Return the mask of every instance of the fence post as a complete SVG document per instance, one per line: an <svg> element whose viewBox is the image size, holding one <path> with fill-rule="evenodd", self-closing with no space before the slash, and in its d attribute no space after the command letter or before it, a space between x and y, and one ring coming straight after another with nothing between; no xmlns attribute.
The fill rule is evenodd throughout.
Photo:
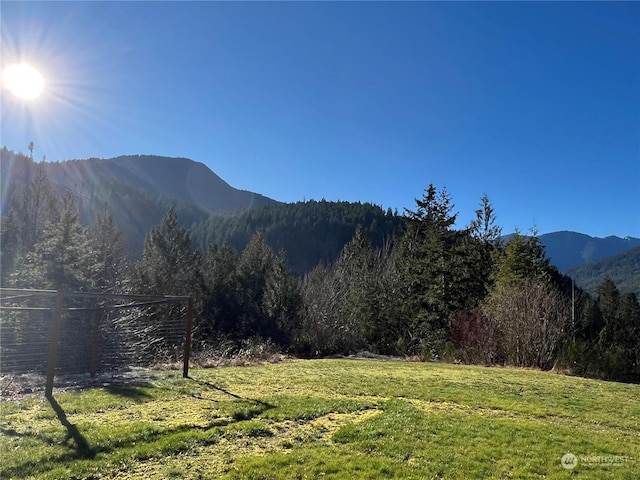
<svg viewBox="0 0 640 480"><path fill-rule="evenodd" d="M91 378L95 378L97 376L98 360L98 356L100 348L100 324L105 312L104 308L96 311L94 318L93 331L92 336L90 364L90 374Z"/></svg>
<svg viewBox="0 0 640 480"><path fill-rule="evenodd" d="M191 344L193 317L193 298L189 296L188 303L187 322L185 340L183 358L183 378L188 378L189 361L190 357L191 349Z"/></svg>
<svg viewBox="0 0 640 480"><path fill-rule="evenodd" d="M63 286L57 290L54 307L49 342L47 373L45 392L45 396L48 398L52 398L53 383L58 360L58 346L59 342L62 316L62 312L64 297L67 289Z"/></svg>

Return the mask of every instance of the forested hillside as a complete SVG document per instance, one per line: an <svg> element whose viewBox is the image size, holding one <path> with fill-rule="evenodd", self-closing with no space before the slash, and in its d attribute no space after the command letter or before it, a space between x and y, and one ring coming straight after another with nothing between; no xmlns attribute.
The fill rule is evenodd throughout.
<svg viewBox="0 0 640 480"><path fill-rule="evenodd" d="M295 273L302 274L308 272L320 262L330 264L336 259L345 245L354 235L357 227L361 228L362 232L375 247L380 247L402 233L402 221L400 216L390 210L384 211L381 207L367 203L312 201L281 204L253 209L234 216L212 216L192 227L192 235L196 246L204 251L209 243L226 244L241 252L255 233L259 232L263 234L268 245L276 252L284 251L289 266Z"/></svg>
<svg viewBox="0 0 640 480"><path fill-rule="evenodd" d="M97 213L108 209L117 225L121 228L128 252L134 259L141 256L145 237L154 225L159 223L172 205L180 216L181 224L186 226L203 221L209 216L209 212L193 204L165 194L138 188L130 182L122 181L121 178L127 178L127 169L105 160L96 160L96 166L90 161L74 161L59 163L35 162L31 157L2 148L0 152L0 177L2 184L2 217L6 216L11 206L11 199L26 192L25 188L31 184L37 190L32 194L44 194L38 191L44 188L42 181L46 176L46 183L51 195L60 197L72 191L81 223L87 225L95 221ZM38 206L37 211L42 208L57 209L56 204Z"/></svg>
<svg viewBox="0 0 640 480"><path fill-rule="evenodd" d="M605 258L567 271L567 275L575 279L576 283L590 293L595 295L598 287L606 277L610 277L616 284L622 293L635 293L640 299L640 246L620 254Z"/></svg>
<svg viewBox="0 0 640 480"><path fill-rule="evenodd" d="M68 191L74 192L81 221L85 226L96 219L96 212L108 208L122 231L130 256L140 258L145 237L171 207L175 208L180 225L191 229L194 246L203 252L210 242L230 244L237 252L241 251L255 232L262 232L271 248L286 251L287 265L299 274L307 272L320 261L333 262L359 225L376 247L400 233L401 217L396 213L368 203L314 201L283 204L254 193L238 190L230 186L203 164L188 159L137 155L103 159L74 160L56 163L45 162L42 166L56 194L61 195ZM597 238L574 232L563 231L539 235L552 264L562 271L622 252L640 245L640 239L611 237ZM1 157L3 198L10 199L14 184L23 184L35 164L31 158L2 148ZM630 282L622 272L615 277L622 283Z"/></svg>
<svg viewBox="0 0 640 480"><path fill-rule="evenodd" d="M192 229L185 227L178 207L171 206L145 236L140 259L127 254L125 237L110 207L116 205L150 223L150 213L133 209L137 190L117 184L120 194L91 211L92 192L60 191L48 178L46 164L13 153L8 168L3 161L3 187L0 262L1 285L22 288L54 289L64 285L73 290L143 294L188 295L194 299L194 349L202 351L221 342L263 341L300 356L321 356L367 350L382 354L407 355L472 363L567 369L577 374L640 381L640 307L636 295L623 293L609 276L603 279L593 296L578 288L573 295L571 279L559 273L549 260L539 237L515 234L503 242L492 204L487 196L481 197L474 221L462 228L456 226L457 215L450 193L431 184L402 217L370 204L315 201L253 209L238 216L196 217ZM160 328L181 313L177 310L151 306L136 311L140 321ZM160 343L154 344L160 355L171 356L171 346ZM306 256L286 258L293 251L313 252ZM154 203L159 210L166 198Z"/></svg>

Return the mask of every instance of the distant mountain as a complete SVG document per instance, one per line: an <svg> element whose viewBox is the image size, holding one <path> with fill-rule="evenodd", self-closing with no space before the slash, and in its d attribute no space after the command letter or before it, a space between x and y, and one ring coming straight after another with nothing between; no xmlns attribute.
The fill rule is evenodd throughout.
<svg viewBox="0 0 640 480"><path fill-rule="evenodd" d="M99 189L105 179L111 179L139 190L180 200L203 210L213 213L227 213L238 212L255 207L274 204L276 201L259 194L233 188L202 163L185 158L173 158L157 156L136 155L104 159L74 160L47 164L47 172L51 181L55 184L62 185L77 192L92 192Z"/></svg>
<svg viewBox="0 0 640 480"><path fill-rule="evenodd" d="M547 257L562 272L575 280L576 284L590 293L595 294L598 286L606 276L610 276L622 293L635 292L640 298L640 238L610 236L603 238L594 237L576 232L564 231L559 231L538 236L545 248ZM507 240L512 235L507 235L502 240Z"/></svg>
<svg viewBox="0 0 640 480"><path fill-rule="evenodd" d="M605 238L592 237L585 234L568 231L560 231L544 234L539 236L541 242L545 247L547 256L556 267L562 272L604 258L619 254L636 247L640 246L640 238L628 237L622 238L615 236L609 236ZM505 236L505 240L511 236Z"/></svg>
<svg viewBox="0 0 640 480"><path fill-rule="evenodd" d="M590 293L595 294L598 287L607 275L609 276L617 286L621 293L635 293L640 299L640 247L636 247L623 253L593 262L569 270L565 273L575 280L576 284Z"/></svg>

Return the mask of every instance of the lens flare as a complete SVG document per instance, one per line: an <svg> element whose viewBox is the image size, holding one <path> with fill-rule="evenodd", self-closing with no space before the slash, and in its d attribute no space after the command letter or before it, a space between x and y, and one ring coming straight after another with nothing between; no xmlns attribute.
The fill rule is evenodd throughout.
<svg viewBox="0 0 640 480"><path fill-rule="evenodd" d="M6 67L3 72L2 77L2 82L4 86L16 96L22 99L29 100L37 98L42 92L44 88L44 80L41 74L35 68L30 65L25 63L13 64Z"/></svg>

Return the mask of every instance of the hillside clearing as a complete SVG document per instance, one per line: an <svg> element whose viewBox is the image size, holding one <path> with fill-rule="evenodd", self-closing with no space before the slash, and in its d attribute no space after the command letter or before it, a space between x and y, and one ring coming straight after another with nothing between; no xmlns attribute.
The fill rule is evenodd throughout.
<svg viewBox="0 0 640 480"><path fill-rule="evenodd" d="M58 395L52 405L44 397L3 403L0 435L1 477L51 479L86 478L130 479L153 478L448 478L638 478L640 474L640 386L570 377L531 370L364 360L306 360L259 366L192 370L190 379L181 379L177 372L165 372L154 380L135 385L112 386ZM560 460L569 452L579 461L575 468L565 469Z"/></svg>

